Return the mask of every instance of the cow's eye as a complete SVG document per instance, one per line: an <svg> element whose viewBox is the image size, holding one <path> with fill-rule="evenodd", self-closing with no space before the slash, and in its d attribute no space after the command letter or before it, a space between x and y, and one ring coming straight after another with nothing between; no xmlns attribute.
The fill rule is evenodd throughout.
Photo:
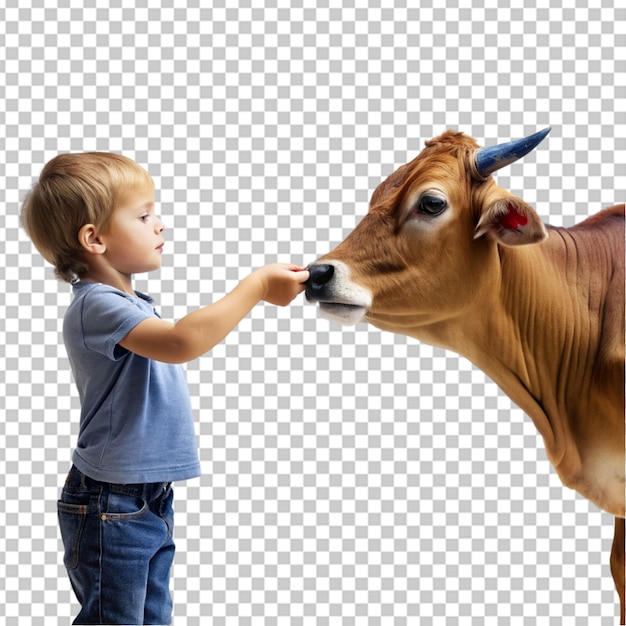
<svg viewBox="0 0 626 626"><path fill-rule="evenodd" d="M446 200L436 196L425 195L421 198L419 203L419 207L422 213L429 215L435 216L440 214L446 209L447 205Z"/></svg>

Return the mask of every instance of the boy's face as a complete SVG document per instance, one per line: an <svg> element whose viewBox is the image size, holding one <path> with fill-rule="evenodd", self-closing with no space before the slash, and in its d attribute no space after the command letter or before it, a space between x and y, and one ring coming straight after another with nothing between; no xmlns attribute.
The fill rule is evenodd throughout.
<svg viewBox="0 0 626 626"><path fill-rule="evenodd" d="M155 214L154 197L154 189L148 188L129 190L122 194L115 209L106 236L106 250L104 254L110 265L122 274L128 275L156 270L161 267L164 238L162 234L164 226L159 217Z"/></svg>

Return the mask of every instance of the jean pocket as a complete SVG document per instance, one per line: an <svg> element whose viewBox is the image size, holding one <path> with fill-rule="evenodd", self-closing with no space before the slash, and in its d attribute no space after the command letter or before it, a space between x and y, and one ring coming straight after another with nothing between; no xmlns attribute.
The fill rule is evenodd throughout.
<svg viewBox="0 0 626 626"><path fill-rule="evenodd" d="M148 512L148 503L142 498L113 491L109 491L105 510L101 520L111 522L131 520L141 518Z"/></svg>
<svg viewBox="0 0 626 626"><path fill-rule="evenodd" d="M58 517L64 549L64 565L69 570L75 569L78 565L79 561L81 540L87 517L88 505L80 504L69 504L59 500L57 504Z"/></svg>

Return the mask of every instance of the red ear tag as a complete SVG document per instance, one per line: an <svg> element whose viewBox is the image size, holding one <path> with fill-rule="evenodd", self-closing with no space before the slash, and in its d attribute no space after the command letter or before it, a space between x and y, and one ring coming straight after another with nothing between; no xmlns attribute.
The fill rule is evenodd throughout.
<svg viewBox="0 0 626 626"><path fill-rule="evenodd" d="M517 230L519 226L525 226L528 222L528 218L518 212L512 204L508 204L509 212L500 218L500 224L504 229L511 230Z"/></svg>

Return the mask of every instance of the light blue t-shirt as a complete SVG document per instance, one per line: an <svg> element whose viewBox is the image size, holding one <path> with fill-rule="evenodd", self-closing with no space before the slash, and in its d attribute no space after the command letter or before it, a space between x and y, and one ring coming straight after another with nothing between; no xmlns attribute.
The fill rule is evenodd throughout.
<svg viewBox="0 0 626 626"><path fill-rule="evenodd" d="M65 315L63 329L65 343L81 402L80 432L72 461L80 471L95 480L120 484L176 481L200 476L200 467L189 392L183 367L140 357L117 344L139 323L147 318L158 317L150 297L138 292L137 298L104 284L79 282L74 285L74 297Z"/></svg>

